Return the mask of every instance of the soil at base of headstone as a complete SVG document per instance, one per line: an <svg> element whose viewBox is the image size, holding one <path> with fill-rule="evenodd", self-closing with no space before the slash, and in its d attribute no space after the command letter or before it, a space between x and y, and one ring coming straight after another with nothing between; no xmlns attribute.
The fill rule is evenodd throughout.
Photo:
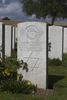
<svg viewBox="0 0 67 100"><path fill-rule="evenodd" d="M34 95L40 97L45 97L46 98L51 95L58 92L60 89L61 91L61 88L55 87L52 89L46 89L46 90L38 88L37 89L35 92L33 90L32 93L29 95Z"/></svg>

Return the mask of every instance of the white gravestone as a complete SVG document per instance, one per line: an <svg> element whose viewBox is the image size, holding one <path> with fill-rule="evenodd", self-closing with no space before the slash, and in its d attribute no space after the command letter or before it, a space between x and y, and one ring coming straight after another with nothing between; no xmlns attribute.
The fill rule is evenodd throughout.
<svg viewBox="0 0 67 100"><path fill-rule="evenodd" d="M2 59L5 55L5 24L4 24L0 22L0 56Z"/></svg>
<svg viewBox="0 0 67 100"><path fill-rule="evenodd" d="M63 52L66 53L67 51L67 28L64 28L64 47Z"/></svg>
<svg viewBox="0 0 67 100"><path fill-rule="evenodd" d="M48 54L48 57L52 59L55 58L60 58L58 59L62 60L62 50L63 52L62 48L63 50L62 45L62 34L63 30L62 32L63 28L64 27L56 26L49 26L48 32L49 42L51 44L51 48Z"/></svg>
<svg viewBox="0 0 67 100"><path fill-rule="evenodd" d="M2 59L2 23L0 23L0 56Z"/></svg>
<svg viewBox="0 0 67 100"><path fill-rule="evenodd" d="M23 75L23 79L25 80L29 80L30 81L34 84L36 85L36 83L38 87L41 88L46 89L47 87L47 50L48 52L47 47L47 24L39 22L25 22L23 23L19 23L18 26L18 55L17 53L18 60L22 60L28 64L28 72L25 72L27 71L22 69L24 68L19 68L18 70L18 74L22 73L21 74Z"/></svg>
<svg viewBox="0 0 67 100"><path fill-rule="evenodd" d="M10 55L11 57L11 53L12 47L10 46L12 46L11 42L12 44L11 40L12 42L11 37L11 26L5 25L5 55L9 57Z"/></svg>
<svg viewBox="0 0 67 100"><path fill-rule="evenodd" d="M15 28L15 42L17 42L17 28Z"/></svg>
<svg viewBox="0 0 67 100"><path fill-rule="evenodd" d="M12 48L14 51L15 47L15 28L13 26L13 30L12 39Z"/></svg>

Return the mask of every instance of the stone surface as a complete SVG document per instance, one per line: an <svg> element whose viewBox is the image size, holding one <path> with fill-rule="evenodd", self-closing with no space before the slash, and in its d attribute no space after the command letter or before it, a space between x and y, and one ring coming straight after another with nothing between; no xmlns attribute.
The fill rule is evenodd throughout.
<svg viewBox="0 0 67 100"><path fill-rule="evenodd" d="M17 28L15 28L15 42L17 42Z"/></svg>
<svg viewBox="0 0 67 100"><path fill-rule="evenodd" d="M67 28L64 28L64 45L63 49L64 47L63 52L66 53L67 51Z"/></svg>
<svg viewBox="0 0 67 100"><path fill-rule="evenodd" d="M5 54L5 48L4 44L5 40L4 41L5 37L5 24L4 24L0 22L0 55L2 59L5 55L4 52Z"/></svg>
<svg viewBox="0 0 67 100"><path fill-rule="evenodd" d="M62 34L63 30L62 32L63 28L64 27L56 26L49 26L48 30L48 34L49 40L48 39L49 43L51 43L50 47L51 45L51 48L48 54L48 57L52 59L55 58L60 58L58 59L62 60L62 50L63 52L62 48L63 50L62 45Z"/></svg>
<svg viewBox="0 0 67 100"><path fill-rule="evenodd" d="M46 89L47 87L47 50L48 52L47 47L47 24L40 22L25 22L23 23L19 23L18 26L18 55L17 53L18 60L22 60L28 64L28 72L25 70L23 70L23 67L22 67L17 70L20 75L20 72L23 76L23 79L31 81L32 83L36 85L36 83L38 87L41 88Z"/></svg>
<svg viewBox="0 0 67 100"><path fill-rule="evenodd" d="M11 47L12 45L11 42L12 44L11 40L12 42L11 37L11 26L5 25L5 55L9 57L10 55L11 57Z"/></svg>
<svg viewBox="0 0 67 100"><path fill-rule="evenodd" d="M2 59L2 23L0 23L0 56Z"/></svg>
<svg viewBox="0 0 67 100"><path fill-rule="evenodd" d="M15 28L13 26L13 30L12 39L12 48L14 51L15 47Z"/></svg>

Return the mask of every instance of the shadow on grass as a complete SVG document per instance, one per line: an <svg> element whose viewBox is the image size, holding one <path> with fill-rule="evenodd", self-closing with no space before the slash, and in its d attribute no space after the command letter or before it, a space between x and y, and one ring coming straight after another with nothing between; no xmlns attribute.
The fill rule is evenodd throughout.
<svg viewBox="0 0 67 100"><path fill-rule="evenodd" d="M52 75L48 75L48 87L49 89L53 89L53 85L60 80L66 77L64 76L60 76Z"/></svg>

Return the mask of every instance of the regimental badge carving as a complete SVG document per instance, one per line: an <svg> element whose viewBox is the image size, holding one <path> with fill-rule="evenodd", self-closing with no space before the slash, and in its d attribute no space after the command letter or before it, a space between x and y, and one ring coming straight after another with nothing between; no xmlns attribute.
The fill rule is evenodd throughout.
<svg viewBox="0 0 67 100"><path fill-rule="evenodd" d="M28 39L33 40L37 38L38 37L39 31L34 25L31 25L27 27L26 30L26 34L27 38L30 38Z"/></svg>
<svg viewBox="0 0 67 100"><path fill-rule="evenodd" d="M42 46L42 42L40 42L40 39L43 33L42 30L42 28L37 27L34 25L30 25L28 26L23 30L23 34L20 34L19 45L20 50L27 51L42 51L44 47ZM24 37L24 38L23 39L23 37ZM31 43L31 41L32 41L32 42Z"/></svg>

